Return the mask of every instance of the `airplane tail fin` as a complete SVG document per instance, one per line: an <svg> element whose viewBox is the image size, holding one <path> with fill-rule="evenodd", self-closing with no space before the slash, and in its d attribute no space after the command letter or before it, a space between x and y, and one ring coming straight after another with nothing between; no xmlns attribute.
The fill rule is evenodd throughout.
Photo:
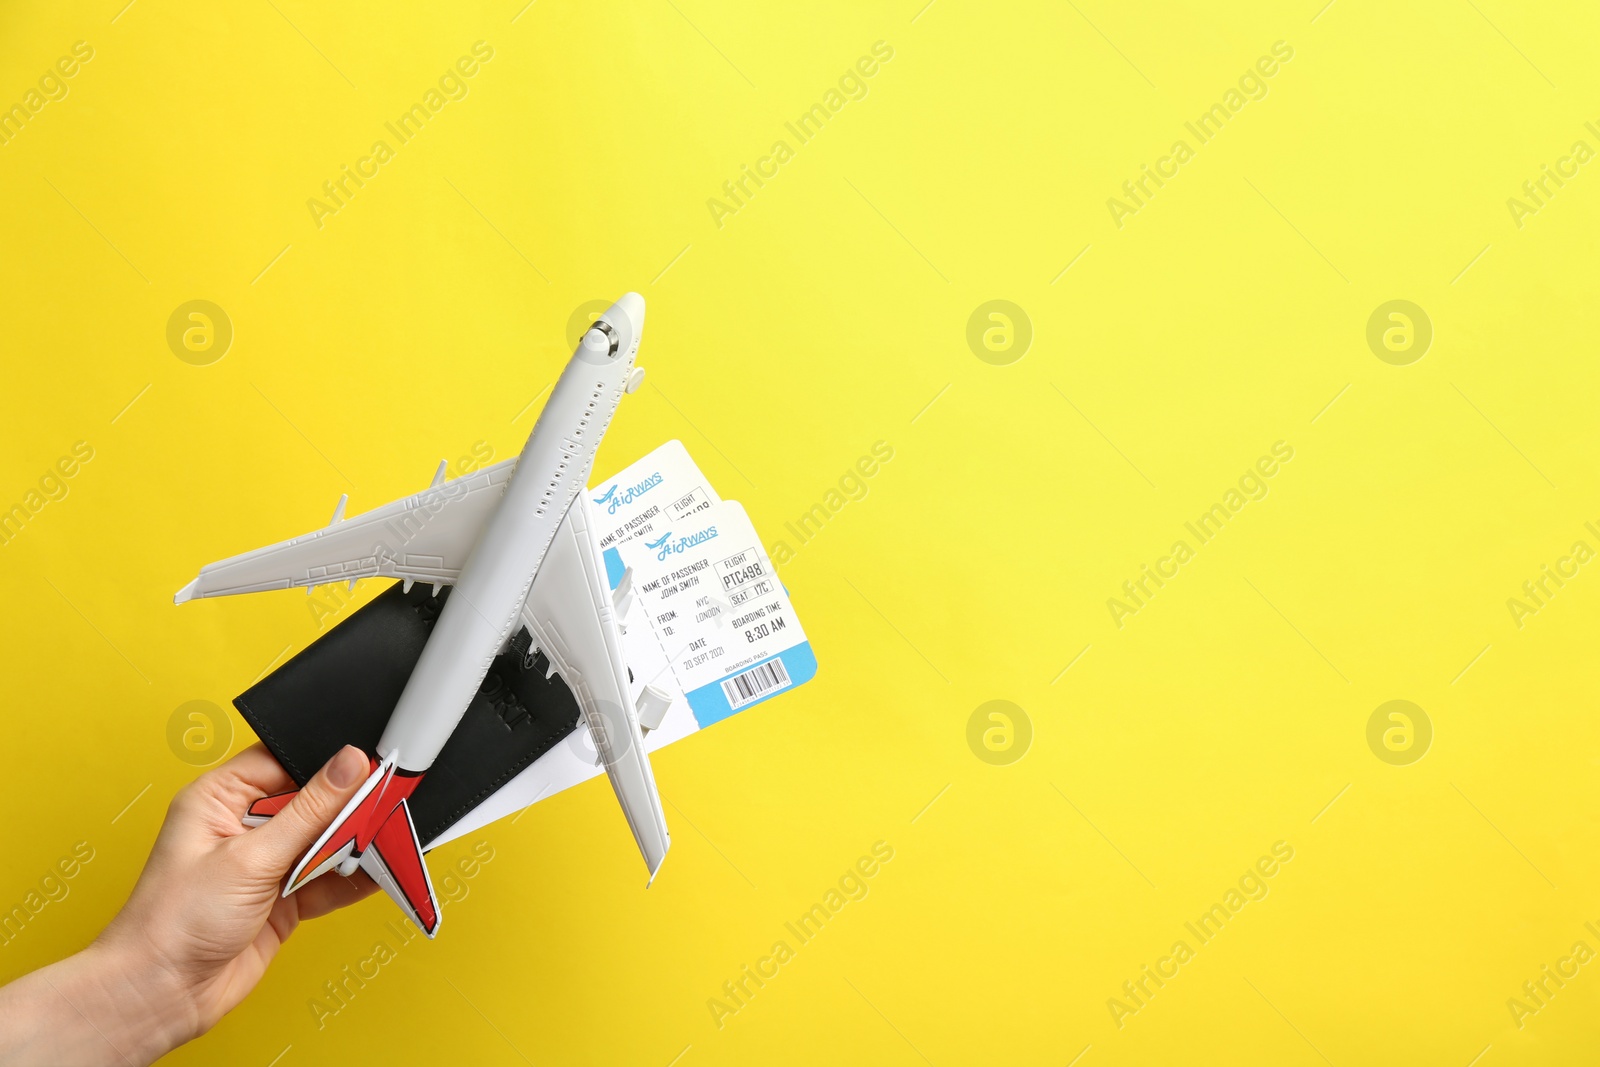
<svg viewBox="0 0 1600 1067"><path fill-rule="evenodd" d="M436 936L441 920L441 913L407 801L402 800L379 829L371 845L360 856L360 866L406 913L413 923L431 939Z"/></svg>
<svg viewBox="0 0 1600 1067"><path fill-rule="evenodd" d="M282 892L285 897L332 869L347 876L359 868L367 872L429 938L436 936L442 917L407 801L422 776L401 771L393 763L373 761L368 779L290 873ZM282 811L295 794L296 790L259 799L251 805L243 821L257 826Z"/></svg>

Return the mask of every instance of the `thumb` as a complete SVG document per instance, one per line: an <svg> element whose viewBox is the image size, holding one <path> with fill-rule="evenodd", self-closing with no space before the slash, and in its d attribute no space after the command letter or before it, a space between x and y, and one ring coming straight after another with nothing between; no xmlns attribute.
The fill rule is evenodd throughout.
<svg viewBox="0 0 1600 1067"><path fill-rule="evenodd" d="M363 750L347 745L338 752L297 794L281 812L264 825L242 837L256 861L277 879L286 874L328 827L366 778L370 762Z"/></svg>

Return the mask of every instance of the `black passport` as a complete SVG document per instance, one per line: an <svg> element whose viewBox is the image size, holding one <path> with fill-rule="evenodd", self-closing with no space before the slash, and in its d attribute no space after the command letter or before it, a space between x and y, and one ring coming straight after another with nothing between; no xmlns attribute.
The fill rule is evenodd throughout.
<svg viewBox="0 0 1600 1067"><path fill-rule="evenodd" d="M237 709L299 786L303 784L346 743L375 755L377 743L450 592L419 583L408 593L397 583L233 700ZM409 802L419 838L425 845L472 810L575 728L581 711L560 675L546 676L550 666L542 653L529 654L530 637L524 628L493 663L459 725Z"/></svg>

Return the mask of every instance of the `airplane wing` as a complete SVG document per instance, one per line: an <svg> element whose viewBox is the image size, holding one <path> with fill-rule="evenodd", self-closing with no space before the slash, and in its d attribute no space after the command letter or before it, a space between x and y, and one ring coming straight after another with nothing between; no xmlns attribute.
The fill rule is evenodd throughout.
<svg viewBox="0 0 1600 1067"><path fill-rule="evenodd" d="M307 587L367 577L387 577L438 585L453 584L501 495L516 462L515 457L446 483L443 463L429 488L349 520L343 518L346 499L342 496L329 526L292 539L211 564L173 598L179 604L191 599L282 588Z"/></svg>
<svg viewBox="0 0 1600 1067"><path fill-rule="evenodd" d="M629 697L629 674L623 660L617 613L591 524L586 494L579 494L559 525L522 610L522 622L578 702L593 741L653 879L670 844L661 801L645 749L638 714ZM629 584L626 580L618 588L625 595Z"/></svg>

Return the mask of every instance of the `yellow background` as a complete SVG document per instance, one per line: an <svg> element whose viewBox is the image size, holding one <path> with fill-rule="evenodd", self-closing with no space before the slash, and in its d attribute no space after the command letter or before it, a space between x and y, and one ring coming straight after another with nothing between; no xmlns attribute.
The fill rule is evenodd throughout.
<svg viewBox="0 0 1600 1067"><path fill-rule="evenodd" d="M79 39L96 54L0 154L1 506L10 507L81 439L96 455L1 553L6 708L0 905L10 909L79 840L97 856L0 956L6 979L82 946L125 898L172 792L197 772L167 746L167 720L187 700L228 701L319 629L299 592L172 606L200 564L321 525L343 491L354 514L413 490L479 441L512 456L566 356L573 310L633 287L647 296L646 386L625 404L598 460L605 473L676 436L773 543L879 440L895 457L781 569L822 665L815 682L661 753L655 761L677 847L650 892L609 790L596 780L435 853L437 872L484 840L494 849L436 943L411 943L320 1030L308 1002L384 935L394 908L381 898L301 930L256 995L172 1063L993 1063L1532 1064L1593 1060L1600 970L1592 963L1518 1029L1506 1002L1600 923L1593 660L1600 568L1592 562L1519 629L1505 603L1600 521L1594 256L1600 184L1592 162L1519 228L1505 203L1600 121L1593 7L1477 1L1193 4L733 4L694 0L407 5L112 0L0 10L0 102L16 101ZM1254 501L1120 629L1105 604L1279 440L1296 451ZM1120 1029L1106 1006L1278 840L1295 849L1270 886ZM315 225L306 204L480 39L495 58L337 214ZM1267 87L1120 229L1106 205L1280 39L1295 50ZM879 840L895 858L738 1013L717 1026L707 1004ZM1367 718L1389 699L1413 700L1433 723L1432 750L1408 767L1383 763L1366 744ZM1420 362L1391 367L1367 349L1367 317L1391 298L1424 307L1436 336ZM171 311L196 297L224 307L236 336L219 363L181 363L164 340ZM967 317L992 298L1025 308L1035 339L1019 362L994 367L967 347ZM1020 762L993 767L967 747L968 717L995 698L1024 708L1034 739ZM784 130L881 39L895 54L808 145ZM795 157L720 229L706 202L782 137Z"/></svg>

